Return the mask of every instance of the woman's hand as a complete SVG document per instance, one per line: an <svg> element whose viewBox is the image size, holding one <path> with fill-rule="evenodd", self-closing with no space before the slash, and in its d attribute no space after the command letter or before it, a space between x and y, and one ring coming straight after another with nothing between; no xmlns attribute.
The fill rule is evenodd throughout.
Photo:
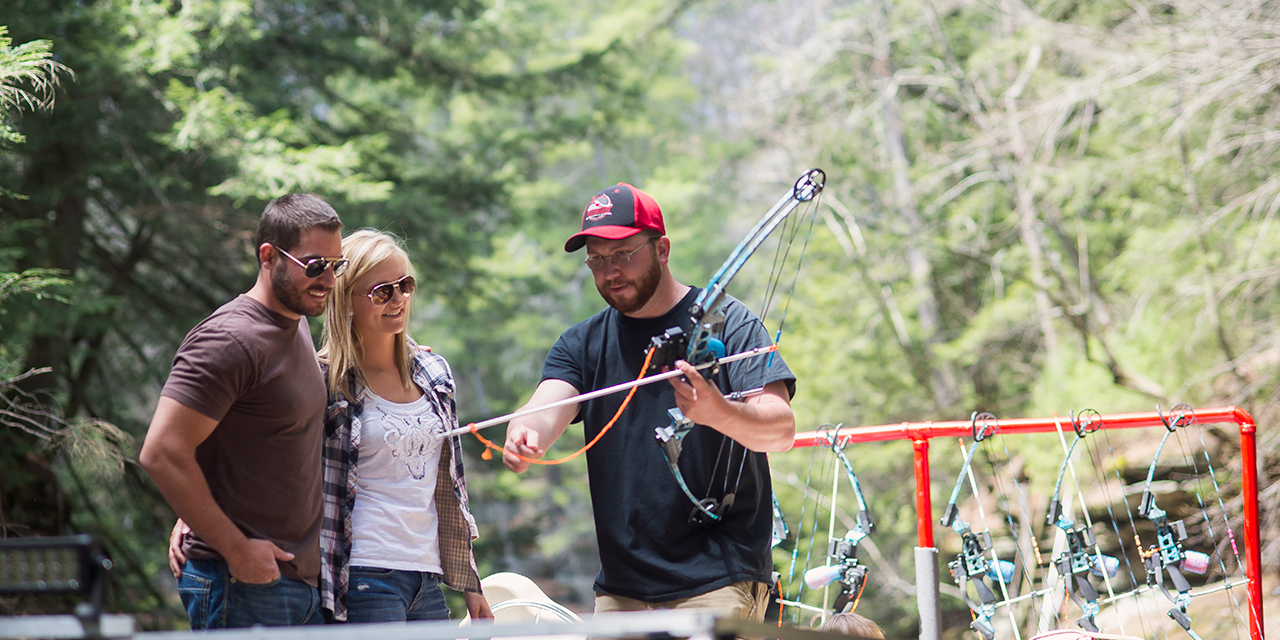
<svg viewBox="0 0 1280 640"><path fill-rule="evenodd" d="M180 518L175 523L169 540L168 555L169 566L175 578L180 578L182 574L182 569L186 562L186 558L181 549L182 537L187 533L191 531L190 527Z"/></svg>
<svg viewBox="0 0 1280 640"><path fill-rule="evenodd" d="M472 620L485 619L494 619L494 615L490 608L486 598L481 594L464 592L463 595L469 614Z"/></svg>

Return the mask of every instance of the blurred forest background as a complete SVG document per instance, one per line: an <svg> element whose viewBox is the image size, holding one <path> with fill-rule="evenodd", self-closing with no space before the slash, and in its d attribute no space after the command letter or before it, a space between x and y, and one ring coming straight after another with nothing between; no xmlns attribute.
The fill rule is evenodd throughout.
<svg viewBox="0 0 1280 640"><path fill-rule="evenodd" d="M654 195L666 214L678 280L702 284L756 219L809 167L823 167L829 178L787 311L781 351L801 380L794 404L800 428L966 418L976 409L1003 417L1061 415L1087 406L1111 414L1174 404L1243 406L1260 424L1264 568L1277 567L1280 325L1280 4L1263 0L789 0L639 0L627 3L553 0L94 0L5 0L0 15L0 223L0 536L92 532L107 542L117 563L110 606L155 629L185 625L163 555L172 515L135 458L179 340L203 316L250 286L257 270L250 243L265 201L291 191L315 191L334 204L350 230L372 225L404 236L422 279L412 333L454 365L464 423L517 408L537 383L543 355L563 329L603 306L579 257L561 251L591 193L627 180ZM556 600L588 610L597 563L582 461L515 476L468 443L472 502L483 529L477 552L483 574L510 569L536 578ZM848 448L878 521L864 611L900 638L915 632L911 548L916 544L909 444ZM800 510L813 463L810 451L772 455L783 511ZM1233 430L1212 431L1223 496L1238 523L1239 470ZM1062 457L1048 441L1022 455L1022 477L1043 504ZM761 255L736 280L730 292L757 309L769 267ZM948 491L960 460L955 448L936 446L934 503ZM944 598L949 628L965 629L969 611L953 592ZM48 609L42 600L0 600L0 614ZM945 559L956 537L939 529ZM573 428L558 449L580 446Z"/></svg>

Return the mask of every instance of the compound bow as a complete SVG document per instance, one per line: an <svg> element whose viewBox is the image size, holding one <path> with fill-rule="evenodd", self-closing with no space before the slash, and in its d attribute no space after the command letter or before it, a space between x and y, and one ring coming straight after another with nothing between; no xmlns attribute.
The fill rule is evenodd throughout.
<svg viewBox="0 0 1280 640"><path fill-rule="evenodd" d="M988 640L993 640L995 634L992 621L995 611L996 596L983 580L988 577L1006 583L1012 580L1012 564L1005 561L991 561L983 554L993 547L990 531L974 533L969 523L959 517L957 502L978 444L998 431L997 420L993 414L975 412L970 419L974 445L968 451L940 523L956 532L962 539L962 548L955 560L947 564L975 618L969 626ZM967 585L971 581L979 595L979 602L974 602L969 595Z"/></svg>
<svg viewBox="0 0 1280 640"><path fill-rule="evenodd" d="M1059 472L1047 518L1049 524L1056 526L1065 533L1068 548L1062 552L1053 563L1064 581L1074 580L1075 588L1071 590L1071 598L1082 608L1084 615L1076 621L1079 627L1097 633L1096 616L1099 612L1098 594L1089 581L1088 574L1114 576L1119 563L1117 559L1103 554L1098 550L1093 530L1087 525L1077 523L1063 516L1059 498L1062 484L1075 447L1087 435L1096 431L1102 427L1101 416L1095 410L1087 409L1078 416L1072 414L1071 418L1075 437L1068 448ZM1095 554L1088 553L1090 548L1095 549Z"/></svg>
<svg viewBox="0 0 1280 640"><path fill-rule="evenodd" d="M821 588L836 581L841 582L841 590L834 601L833 610L837 612L844 611L851 601L855 603L866 577L868 567L859 563L856 556L857 547L860 542L874 532L875 528L862 488L851 463L843 451L843 445L839 442L838 433L841 425L837 425L833 434L827 437L827 444L841 462L855 494L859 509L854 527L841 539L832 540L829 547L828 559L834 563L806 571L804 575L805 584L812 589Z"/></svg>
<svg viewBox="0 0 1280 640"><path fill-rule="evenodd" d="M805 172L738 245L696 298L690 310L689 330L675 326L652 340L653 355L650 371L660 371L672 367L680 358L695 366L711 363L709 373L714 376L718 370L717 361L725 355L725 345L714 336L722 330L725 320L723 309L726 286L770 233L800 204L814 199L823 189L826 177L823 171L815 168ZM668 410L671 421L667 426L656 428L656 438L661 447L669 468L682 491L695 506L688 519L692 526L701 526L720 521L733 505L737 484L719 499L709 496L701 499L694 495L678 466L683 439L696 425L674 406ZM739 466L739 481L743 471Z"/></svg>
<svg viewBox="0 0 1280 640"><path fill-rule="evenodd" d="M1195 640L1201 640L1200 636L1191 628L1191 619L1185 611L1190 602L1190 584L1179 568L1201 574L1206 570L1209 558L1206 554L1184 549L1182 543L1188 537L1183 520L1169 522L1167 512L1159 508L1151 491L1151 486L1158 461L1168 438L1179 428L1195 423L1194 410L1187 404L1179 404L1172 407L1167 418L1157 405L1157 410L1167 430L1162 439L1148 472L1138 512L1140 516L1149 520L1155 525L1157 541L1155 547L1144 551L1136 532L1135 539L1147 573L1147 584L1157 586L1174 605L1166 614L1175 621ZM1163 575L1167 572L1177 592L1176 596L1171 593L1165 583Z"/></svg>

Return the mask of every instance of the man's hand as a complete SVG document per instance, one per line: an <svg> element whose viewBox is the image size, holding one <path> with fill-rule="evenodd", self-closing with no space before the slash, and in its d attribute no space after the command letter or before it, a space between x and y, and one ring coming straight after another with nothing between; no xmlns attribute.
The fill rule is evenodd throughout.
<svg viewBox="0 0 1280 640"><path fill-rule="evenodd" d="M730 402L716 386L707 380L690 364L682 360L675 363L686 379L673 378L669 381L675 390L677 406L686 417L694 422L711 428L733 439L751 451L761 452L786 451L794 444L795 420L790 404L790 397L785 382L777 381L766 384L760 394L748 398L742 402Z"/></svg>
<svg viewBox="0 0 1280 640"><path fill-rule="evenodd" d="M502 462L513 472L520 473L528 469L531 463L520 459L516 454L525 458L541 459L563 432L577 413L578 404L569 404L528 415L511 421L508 426ZM547 379L540 383L529 400L520 410L544 406L569 399L579 394L578 390L568 383L557 379Z"/></svg>
<svg viewBox="0 0 1280 640"><path fill-rule="evenodd" d="M722 424L729 418L732 408L717 387L706 380L697 369L684 360L678 360L675 365L683 374L683 378L677 377L668 380L676 392L676 405L686 417L696 423L711 426Z"/></svg>
<svg viewBox="0 0 1280 640"><path fill-rule="evenodd" d="M521 473L528 469L531 463L520 458L542 459L546 452L540 445L540 437L537 431L527 427L513 424L507 430L506 440L504 445L503 462L508 469L517 473Z"/></svg>
<svg viewBox="0 0 1280 640"><path fill-rule="evenodd" d="M240 582L252 584L267 584L277 579L280 575L277 561L288 561L294 559L294 554L284 551L269 540L249 538L233 555L223 555L228 565L228 570L232 577Z"/></svg>
<svg viewBox="0 0 1280 640"><path fill-rule="evenodd" d="M168 550L168 558L169 566L175 578L180 578L187 559L181 550L182 538L185 534L192 530L180 517L176 521L171 533Z"/></svg>
<svg viewBox="0 0 1280 640"><path fill-rule="evenodd" d="M469 615L472 620L485 619L494 619L494 615L491 610L486 598L481 594L464 592L463 595Z"/></svg>
<svg viewBox="0 0 1280 640"><path fill-rule="evenodd" d="M226 558L229 571L233 577L242 582L254 584L265 584L274 581L280 574L276 560L288 561L293 559L294 554L282 550L270 541L259 539L249 539L245 541L246 549L237 559L234 565L230 557ZM168 551L169 566L175 577L180 578L187 559L181 549L182 537L192 529L184 521L178 518L171 532Z"/></svg>

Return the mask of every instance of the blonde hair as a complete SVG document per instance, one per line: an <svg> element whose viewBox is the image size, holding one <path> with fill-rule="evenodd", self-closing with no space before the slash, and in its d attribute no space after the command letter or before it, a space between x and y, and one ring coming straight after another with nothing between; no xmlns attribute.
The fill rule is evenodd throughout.
<svg viewBox="0 0 1280 640"><path fill-rule="evenodd" d="M412 263L398 239L386 233L372 229L361 229L344 238L342 244L343 255L350 263L347 272L337 280L337 284L327 303L319 359L328 365L327 387L331 398L346 396L352 382L368 386L359 357L362 342L352 323L354 288L356 281L386 260L397 259L403 263L409 275L414 275ZM406 331L396 335L394 341L395 357L402 383L407 389L412 383L410 367L412 346ZM405 321L408 322L411 305L405 305Z"/></svg>
<svg viewBox="0 0 1280 640"><path fill-rule="evenodd" d="M842 634L871 639L883 640L885 636L882 630L874 621L853 612L837 613L818 626L816 630L825 632Z"/></svg>

